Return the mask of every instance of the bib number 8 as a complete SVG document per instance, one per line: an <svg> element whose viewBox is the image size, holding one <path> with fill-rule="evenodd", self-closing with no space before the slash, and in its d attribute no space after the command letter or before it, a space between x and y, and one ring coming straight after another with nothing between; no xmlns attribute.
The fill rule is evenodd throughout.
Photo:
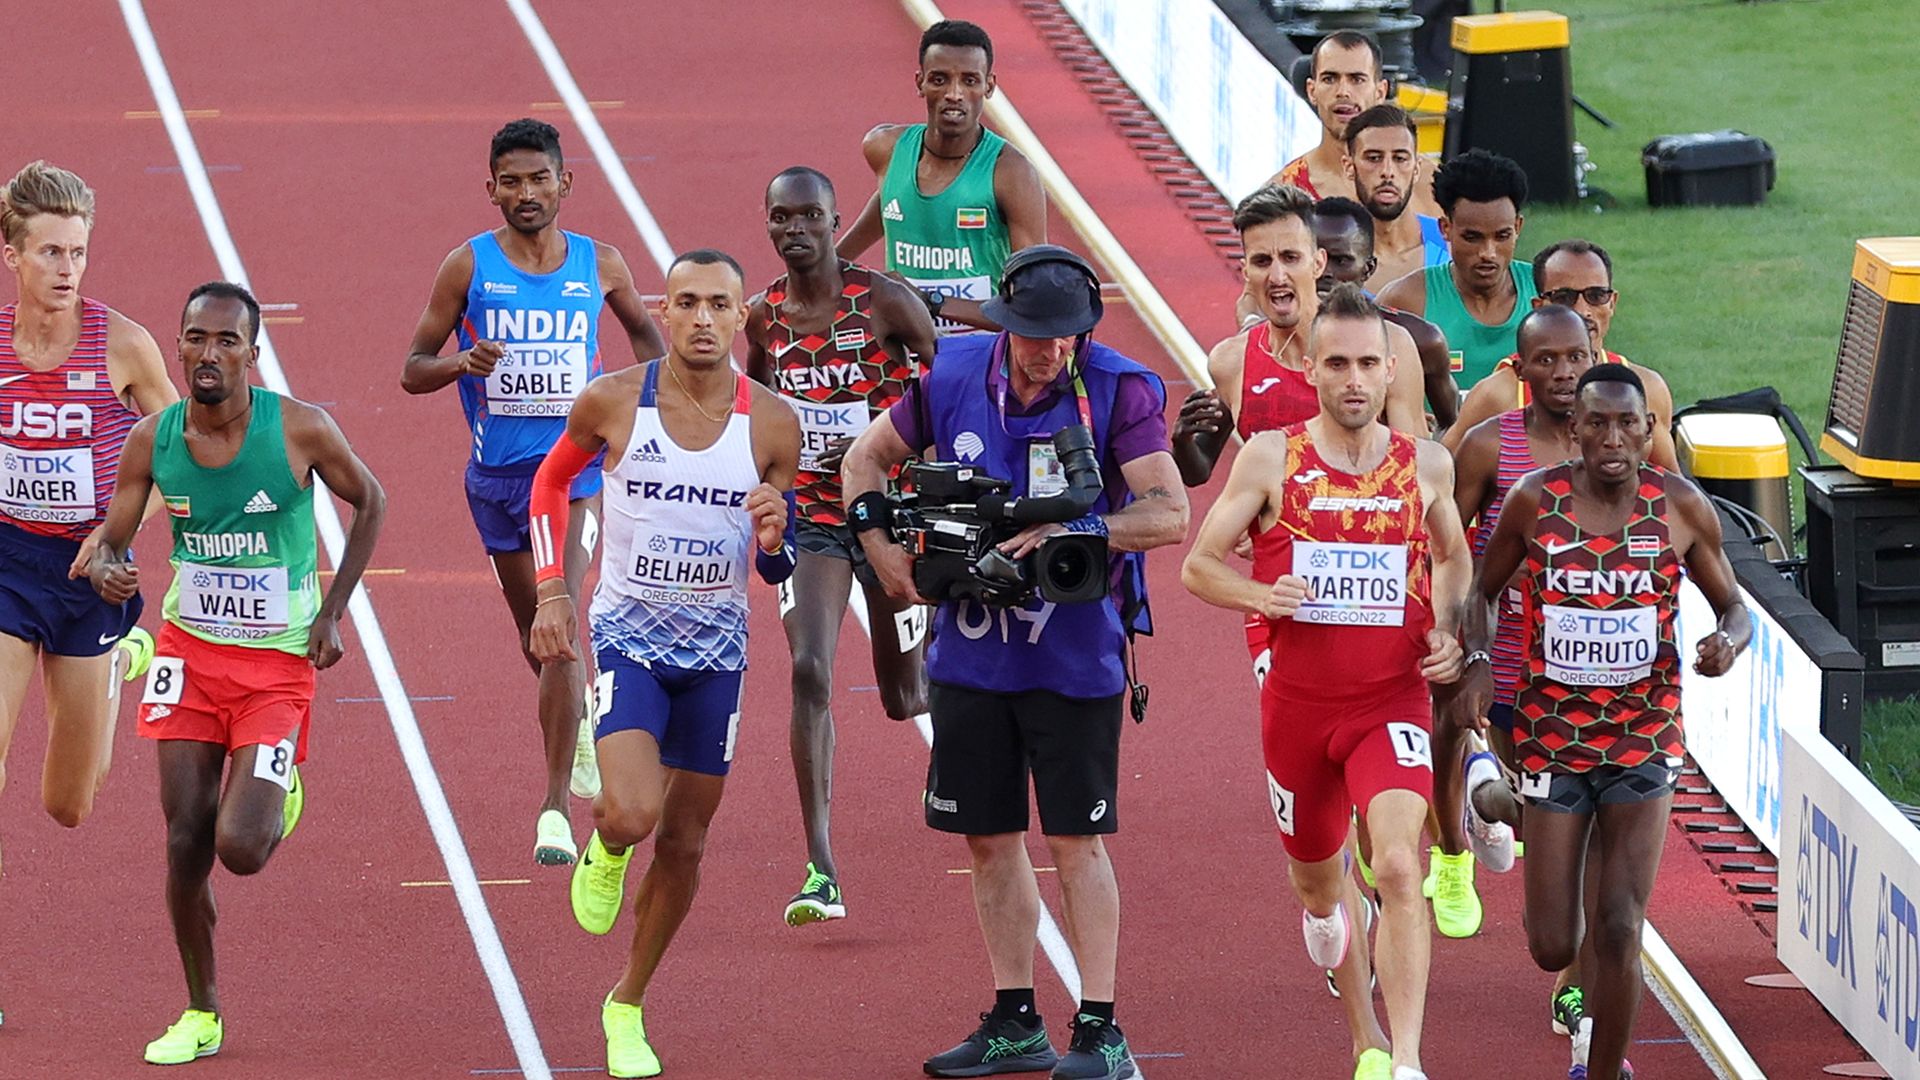
<svg viewBox="0 0 1920 1080"><path fill-rule="evenodd" d="M257 746L253 772L255 777L274 783L285 791L291 791L295 750L294 739L290 736L271 746L264 744Z"/></svg>
<svg viewBox="0 0 1920 1080"><path fill-rule="evenodd" d="M184 659L176 657L156 657L152 659L142 699L142 704L157 704L176 705L180 703L184 689Z"/></svg>

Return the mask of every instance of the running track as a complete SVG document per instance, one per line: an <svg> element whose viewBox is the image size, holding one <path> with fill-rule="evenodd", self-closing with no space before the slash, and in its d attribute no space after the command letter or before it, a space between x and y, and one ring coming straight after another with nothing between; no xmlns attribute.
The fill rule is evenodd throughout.
<svg viewBox="0 0 1920 1080"><path fill-rule="evenodd" d="M306 821L261 878L218 878L226 1048L193 1075L437 1077L600 1070L597 1004L617 972L628 921L602 942L572 925L563 872L537 868L527 855L537 796L531 686L458 491L464 436L451 392L420 400L400 393L397 371L434 268L451 245L498 220L482 193L486 140L502 120L532 112L562 127L577 185L561 221L621 246L645 293L660 289L660 273L506 5L436 0L406 7L153 1L147 12L252 284L272 310L268 327L296 394L328 405L393 498L368 589L477 878L484 899L511 974L491 986L451 888L448 876L356 632L348 659L321 679ZM855 627L836 673L841 737L836 837L852 919L796 932L779 921L803 860L785 745L786 667L770 591L760 591L742 747L709 850L703 891L649 1001L649 1025L672 1077L907 1077L967 1029L991 987L970 906L963 846L919 824L925 744L880 713ZM1155 715L1125 738L1124 831L1111 848L1124 886L1121 1020L1152 1077L1348 1076L1344 1024L1302 951L1258 767L1254 704L1235 619L1186 597L1170 551L1151 559L1160 633L1144 650ZM811 163L838 179L849 216L872 189L856 148L871 123L919 116L910 81L916 29L895 2L639 4L548 0L537 10L673 247L719 245L739 255L757 284L778 273L758 218L763 182L786 164ZM150 745L121 730L112 779L83 831L61 832L34 805L44 732L31 701L15 744L0 829L8 874L0 893L0 1077L151 1075L138 1054L184 1004L162 900L163 842ZM12 26L9 102L0 117L5 172L38 155L80 171L100 194L88 290L154 330L166 353L185 291L220 271L117 6L85 0ZM994 31L1003 86L1203 344L1228 331L1233 276L1040 39L1015 0L963 0L947 9ZM1514 880L1481 878L1488 923L1473 942L1436 941L1425 1056L1434 1077L1565 1075L1565 1043L1545 1030L1547 980L1526 958ZM1771 944L1675 831L1652 915L1773 1077L1817 1075L1821 1064L1862 1056L1804 994L1750 990L1741 977L1772 969ZM1711 1073L1649 994L1632 1056L1648 1077L1705 1077ZM1178 369L1123 305L1111 305L1102 338L1162 370L1176 400L1187 388ZM1064 1038L1070 1000L1043 956L1035 960L1043 1008ZM496 993L524 1000L532 1038L510 1041ZM139 547L157 592L164 552L155 529Z"/></svg>

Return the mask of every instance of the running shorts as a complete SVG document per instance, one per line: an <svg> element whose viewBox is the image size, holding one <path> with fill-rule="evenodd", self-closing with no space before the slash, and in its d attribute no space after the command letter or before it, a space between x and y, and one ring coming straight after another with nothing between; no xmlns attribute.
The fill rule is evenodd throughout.
<svg viewBox="0 0 1920 1080"><path fill-rule="evenodd" d="M464 485L470 511L486 552L491 555L528 551L531 547L528 533L531 489L539 460L508 466L484 466L470 460L466 469ZM602 457L597 456L571 485L569 498L576 501L599 495L603 486Z"/></svg>
<svg viewBox="0 0 1920 1080"><path fill-rule="evenodd" d="M795 523L795 541L797 549L802 553L831 558L851 563L855 574L864 589L873 590L883 588L876 574L872 569L860 542L846 525L818 523L802 519Z"/></svg>
<svg viewBox="0 0 1920 1080"><path fill-rule="evenodd" d="M1400 687L1387 687L1383 692L1340 702L1290 700L1275 691L1273 681L1261 692L1262 739L1270 800L1286 850L1296 861L1315 862L1331 858L1343 848L1355 809L1363 814L1376 796L1388 790L1410 790L1431 803L1433 780L1431 748L1431 702L1426 682L1417 678Z"/></svg>
<svg viewBox="0 0 1920 1080"><path fill-rule="evenodd" d="M658 743L661 762L669 768L715 776L726 776L734 756L744 671L688 669L665 664L640 662L613 648L603 647L596 649L597 676L594 689L595 739L604 739L618 731L645 730Z"/></svg>
<svg viewBox="0 0 1920 1080"><path fill-rule="evenodd" d="M1529 807L1557 813L1593 814L1598 806L1649 802L1673 793L1685 759L1671 755L1657 755L1635 766L1598 765L1581 772L1523 773L1518 790Z"/></svg>
<svg viewBox="0 0 1920 1080"><path fill-rule="evenodd" d="M139 707L137 730L143 738L218 743L231 752L247 745L285 748L294 764L305 761L312 701L315 693L315 671L307 658L280 651L209 642L167 622L158 636Z"/></svg>
<svg viewBox="0 0 1920 1080"><path fill-rule="evenodd" d="M108 652L137 622L145 604L139 594L120 605L108 604L99 597L88 578L69 579L69 569L81 545L76 541L36 534L0 522L0 633L32 643L48 654L70 657L94 657Z"/></svg>

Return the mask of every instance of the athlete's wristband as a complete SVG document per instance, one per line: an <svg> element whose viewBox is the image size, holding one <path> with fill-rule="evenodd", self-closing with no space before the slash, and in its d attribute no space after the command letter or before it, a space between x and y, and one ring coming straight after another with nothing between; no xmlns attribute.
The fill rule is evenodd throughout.
<svg viewBox="0 0 1920 1080"><path fill-rule="evenodd" d="M1477 662L1486 662L1490 664L1491 656L1486 650L1474 650L1465 657L1463 664L1463 668L1470 667Z"/></svg>
<svg viewBox="0 0 1920 1080"><path fill-rule="evenodd" d="M892 503L884 494L878 491L869 491L856 498L848 507L847 521L850 531L857 534L876 529L884 530L891 540Z"/></svg>

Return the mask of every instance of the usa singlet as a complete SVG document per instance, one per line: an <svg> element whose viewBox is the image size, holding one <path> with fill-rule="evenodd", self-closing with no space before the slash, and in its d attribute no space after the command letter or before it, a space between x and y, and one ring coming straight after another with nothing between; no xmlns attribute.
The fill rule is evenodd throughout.
<svg viewBox="0 0 1920 1080"><path fill-rule="evenodd" d="M747 575L754 530L744 505L747 493L761 481L750 434L751 381L739 374L733 408L725 428L711 446L697 452L679 447L665 430L656 404L661 360L648 365L625 457L605 472L603 564L589 614L594 650L610 648L641 664L660 663L692 670L742 670L746 666Z"/></svg>
<svg viewBox="0 0 1920 1080"><path fill-rule="evenodd" d="M1304 423L1286 428L1287 449L1284 491L1275 525L1253 536L1253 578L1267 583L1291 573L1308 581L1311 596L1292 617L1266 622L1274 662L1266 683L1288 698L1345 699L1374 694L1384 687L1421 683L1418 669L1428 650L1424 637L1433 624L1427 535L1418 477L1418 446L1410 436L1390 431L1386 458L1365 476L1341 471L1319 454Z"/></svg>
<svg viewBox="0 0 1920 1080"><path fill-rule="evenodd" d="M1515 754L1523 772L1583 772L1599 765L1631 767L1657 754L1678 755L1684 752L1675 623L1680 567L1667 524L1666 472L1647 464L1640 468L1636 507L1621 532L1601 536L1584 531L1574 516L1571 464L1549 468L1544 477L1539 520L1529 545L1523 580L1523 618L1530 634L1527 662L1516 705Z"/></svg>
<svg viewBox="0 0 1920 1080"><path fill-rule="evenodd" d="M1319 412L1317 392L1308 382L1304 371L1290 369L1280 362L1272 347L1272 324L1263 320L1249 329L1244 356L1240 400L1237 405L1236 428L1243 440L1263 431L1276 430L1308 420Z"/></svg>
<svg viewBox="0 0 1920 1080"><path fill-rule="evenodd" d="M598 322L603 300L593 239L566 231L567 253L561 267L548 274L529 273L512 264L490 230L470 238L473 266L464 312L455 332L460 349L470 349L477 340L503 341L506 353L488 376L462 375L458 380L461 403L473 435L472 456L477 465L493 467L539 462L565 429L565 419L575 398L602 369L598 343Z"/></svg>
<svg viewBox="0 0 1920 1080"><path fill-rule="evenodd" d="M116 482L120 456L128 433L140 417L116 395L107 365L108 308L95 300L82 299L81 333L68 358L46 372L28 369L13 350L13 333L17 304L0 308L0 520L32 534L82 541L103 517Z"/></svg>
<svg viewBox="0 0 1920 1080"><path fill-rule="evenodd" d="M888 352L872 328L871 270L844 260L840 263L844 289L832 322L824 333L800 335L783 319L780 308L789 282L785 274L768 287L765 299L769 309L768 350L772 358L775 388L797 415L802 429L802 449L794 488L799 519L832 526L846 523L839 474L818 469L818 457L837 439L860 435L877 415L901 398L917 373L910 358L901 361Z"/></svg>

